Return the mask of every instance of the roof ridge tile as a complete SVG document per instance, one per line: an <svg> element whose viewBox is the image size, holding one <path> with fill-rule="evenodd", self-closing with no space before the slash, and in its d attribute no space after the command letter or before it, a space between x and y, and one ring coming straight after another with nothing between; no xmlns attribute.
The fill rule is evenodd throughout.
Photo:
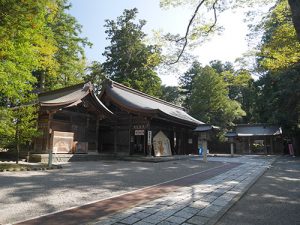
<svg viewBox="0 0 300 225"><path fill-rule="evenodd" d="M110 79L108 80L110 81L112 86L116 85L124 90L131 91L129 92L134 93L147 98L163 104L179 109L185 111L185 108L181 106L179 106L175 104L168 102L157 97L152 96L144 93L140 91L134 89L126 86L117 82L114 81Z"/></svg>

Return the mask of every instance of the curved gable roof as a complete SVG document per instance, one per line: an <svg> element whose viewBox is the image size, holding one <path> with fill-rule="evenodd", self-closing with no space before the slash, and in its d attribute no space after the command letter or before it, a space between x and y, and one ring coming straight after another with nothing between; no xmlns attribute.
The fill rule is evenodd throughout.
<svg viewBox="0 0 300 225"><path fill-rule="evenodd" d="M100 99L105 93L113 102L122 107L130 111L138 113L147 113L152 114L157 113L195 125L204 124L204 123L198 120L187 114L184 110L184 108L176 105L154 97L133 89L125 86L116 82L109 80L107 80L104 85L104 88L100 96Z"/></svg>
<svg viewBox="0 0 300 225"><path fill-rule="evenodd" d="M97 108L101 109L110 114L112 114L112 112L108 109L106 107L95 95L93 91L93 85L89 82L85 83L82 83L68 87L63 88L39 94L38 99L40 106L45 107L63 108L73 106L78 104L82 102L82 99L86 97L86 96L90 96L93 100L94 103Z"/></svg>

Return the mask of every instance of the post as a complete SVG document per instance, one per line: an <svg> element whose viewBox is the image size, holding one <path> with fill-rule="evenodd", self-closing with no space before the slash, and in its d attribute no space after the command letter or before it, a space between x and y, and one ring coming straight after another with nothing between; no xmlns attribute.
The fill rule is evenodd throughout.
<svg viewBox="0 0 300 225"><path fill-rule="evenodd" d="M97 115L96 120L96 144L95 142L96 146L96 149L99 154L99 118Z"/></svg>
<svg viewBox="0 0 300 225"><path fill-rule="evenodd" d="M151 156L152 142L152 131L148 130L147 133L147 144L148 154L146 155Z"/></svg>
<svg viewBox="0 0 300 225"><path fill-rule="evenodd" d="M207 162L207 144L205 140L204 139L203 146L203 161L206 162Z"/></svg>
<svg viewBox="0 0 300 225"><path fill-rule="evenodd" d="M230 142L231 156L232 158L234 155L234 145L232 141Z"/></svg>
<svg viewBox="0 0 300 225"><path fill-rule="evenodd" d="M52 116L53 115L52 112L49 112L48 122L47 137L47 141L48 155L49 153L48 158L48 167L52 167L53 148L53 133L51 128L51 124Z"/></svg>
<svg viewBox="0 0 300 225"><path fill-rule="evenodd" d="M273 154L274 152L274 147L273 138L271 135L270 140L270 154Z"/></svg>
<svg viewBox="0 0 300 225"><path fill-rule="evenodd" d="M116 155L117 151L117 127L115 124L114 129L114 152Z"/></svg>
<svg viewBox="0 0 300 225"><path fill-rule="evenodd" d="M250 137L248 137L248 149L250 155L251 153L251 144Z"/></svg>
<svg viewBox="0 0 300 225"><path fill-rule="evenodd" d="M48 167L52 167L52 163L53 159L52 161L53 155L53 151L52 153L53 147L50 147L54 145L52 144L51 143L53 143L53 132L50 130L49 129L50 139L50 145L48 149L49 154L48 159Z"/></svg>

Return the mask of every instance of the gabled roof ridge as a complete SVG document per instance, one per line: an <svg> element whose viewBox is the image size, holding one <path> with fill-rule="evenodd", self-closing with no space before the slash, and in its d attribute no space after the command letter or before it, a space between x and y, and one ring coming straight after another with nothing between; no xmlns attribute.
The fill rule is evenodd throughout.
<svg viewBox="0 0 300 225"><path fill-rule="evenodd" d="M76 88L83 87L80 89L84 89L82 88L86 85L92 86L91 82L84 82L77 84L61 88L49 91L43 92L38 94L38 96L44 96L46 95L59 93L67 90L71 90Z"/></svg>
<svg viewBox="0 0 300 225"><path fill-rule="evenodd" d="M142 92L126 86L117 82L114 81L110 79L108 79L112 86L116 85L118 87L122 88L124 90L128 91L132 93L137 94L142 97L149 98L147 99L153 100L160 103L185 111L185 108L166 101L150 95L146 94Z"/></svg>
<svg viewBox="0 0 300 225"><path fill-rule="evenodd" d="M267 123L250 123L248 124L237 124L233 127L238 127L238 126L242 127L251 126L272 126L281 127L279 125Z"/></svg>

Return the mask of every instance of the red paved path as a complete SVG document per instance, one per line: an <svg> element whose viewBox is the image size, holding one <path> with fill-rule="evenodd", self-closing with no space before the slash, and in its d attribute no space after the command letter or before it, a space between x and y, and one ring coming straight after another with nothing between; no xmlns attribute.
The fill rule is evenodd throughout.
<svg viewBox="0 0 300 225"><path fill-rule="evenodd" d="M206 170L195 174L167 182L154 186L138 190L118 196L81 206L32 219L22 222L16 224L21 225L52 225L57 224L70 225L85 224L89 222L94 221L100 218L117 212L123 210L157 199L171 192L175 192L177 188L196 184L202 181L225 172L239 165L239 163L227 163L227 164Z"/></svg>

